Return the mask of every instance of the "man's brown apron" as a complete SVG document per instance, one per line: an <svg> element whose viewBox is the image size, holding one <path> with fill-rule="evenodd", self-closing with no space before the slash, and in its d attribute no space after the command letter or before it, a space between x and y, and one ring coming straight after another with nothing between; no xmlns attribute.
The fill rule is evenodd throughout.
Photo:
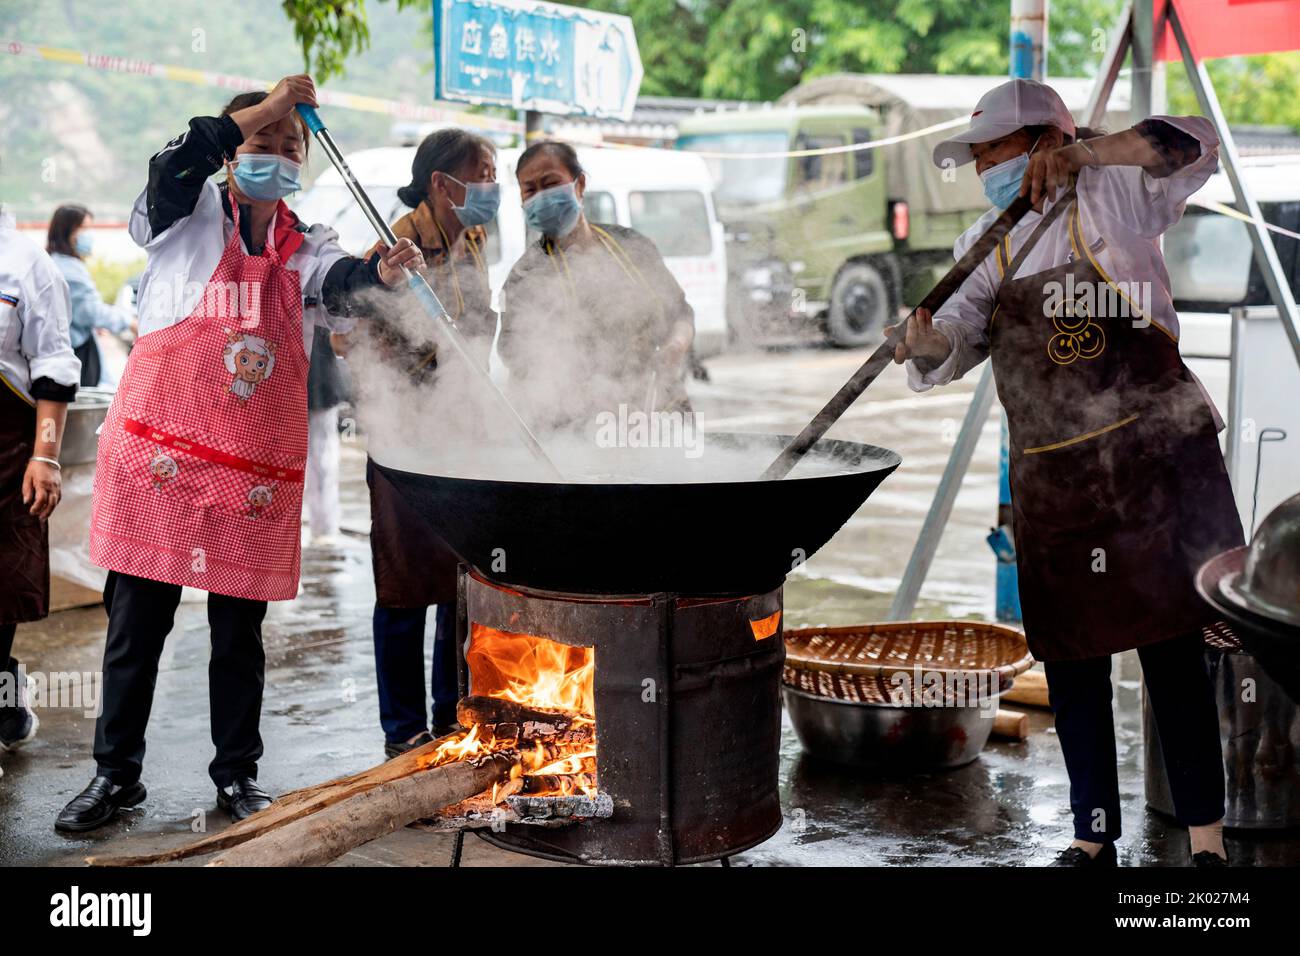
<svg viewBox="0 0 1300 956"><path fill-rule="evenodd" d="M460 558L368 459L366 477L370 492L371 520L370 540L377 604L383 607L414 608L455 602ZM396 234L410 238L420 246L428 264L425 275L443 301L449 304L452 317L471 335L482 332L480 317L489 313L491 294L487 271L476 241L467 234L465 243L474 267L459 269L445 254L451 243L425 205L393 226ZM419 384L436 369L436 356L431 349L411 372L412 381ZM436 229L442 244L435 245L429 225Z"/></svg>
<svg viewBox="0 0 1300 956"><path fill-rule="evenodd" d="M48 524L30 513L30 504L22 501L22 485L27 466L35 448L36 408L0 377L0 579L4 582L0 590L0 624L22 623L42 619L48 614L50 588L48 537Z"/></svg>
<svg viewBox="0 0 1300 956"><path fill-rule="evenodd" d="M1096 264L1081 229L1077 199L1072 188L1052 207L1013 259L1002 247L997 256L1003 278L988 331L998 396L1008 416L1013 520L1024 628L1031 651L1039 660L1064 660L1100 656L1185 634L1215 619L1192 583L1198 566L1214 554L1242 544L1242 531L1209 406L1167 331L1138 313ZM1035 243L1061 214L1068 218L1073 253L1065 264L1022 278L1012 278Z"/></svg>

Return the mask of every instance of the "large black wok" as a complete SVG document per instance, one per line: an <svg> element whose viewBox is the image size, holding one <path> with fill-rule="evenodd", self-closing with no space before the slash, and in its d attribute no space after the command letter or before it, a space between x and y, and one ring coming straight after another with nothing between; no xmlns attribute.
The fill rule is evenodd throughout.
<svg viewBox="0 0 1300 956"><path fill-rule="evenodd" d="M503 584L583 594L627 595L666 591L699 596L752 594L776 588L792 568L822 547L902 460L895 452L874 446L835 440L819 440L808 453L808 462L817 472L801 478L799 470L783 480L759 480L762 469L790 442L788 436L708 434L708 444L754 454L754 480L680 483L555 483L488 480L419 474L383 466L382 450L374 454L376 466L454 551L482 574Z"/></svg>

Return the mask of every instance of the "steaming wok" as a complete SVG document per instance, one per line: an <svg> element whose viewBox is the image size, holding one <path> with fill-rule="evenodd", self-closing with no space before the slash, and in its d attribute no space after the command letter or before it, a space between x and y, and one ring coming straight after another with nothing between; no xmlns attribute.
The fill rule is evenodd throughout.
<svg viewBox="0 0 1300 956"><path fill-rule="evenodd" d="M628 595L665 591L693 595L739 595L776 588L800 558L808 558L826 543L902 460L896 452L870 445L822 439L807 454L817 471L801 477L798 470L784 480L758 480L759 473L790 440L787 436L708 434L708 445L753 454L753 480L676 483L560 483L489 480L420 474L384 466L382 450L372 453L377 467L455 552L486 576L503 584L585 594Z"/></svg>

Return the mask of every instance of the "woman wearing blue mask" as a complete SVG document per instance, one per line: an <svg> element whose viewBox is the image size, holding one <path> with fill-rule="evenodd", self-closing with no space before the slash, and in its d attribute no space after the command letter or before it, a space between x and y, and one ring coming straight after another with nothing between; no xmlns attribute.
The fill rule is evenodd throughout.
<svg viewBox="0 0 1300 956"><path fill-rule="evenodd" d="M257 784L264 668L261 631L268 601L295 598L299 584L302 493L307 451L307 370L317 324L342 332L350 326L355 293L405 283L403 268L423 265L418 249L407 239L363 261L345 254L332 229L301 223L283 201L298 188L309 141L295 104L316 104L314 85L307 75L282 79L271 92L240 93L218 117L199 117L149 162L148 183L130 215L130 235L149 255L137 298L139 334L100 433L90 531L90 558L109 571L104 593L108 624L103 670L102 712L96 722L94 779L57 817L56 829L77 832L95 829L146 798L141 776L146 730L162 651L185 585L206 591L212 653L209 674L214 759L208 767L220 807L237 820L268 806L272 798ZM225 170L222 184L209 178Z"/></svg>
<svg viewBox="0 0 1300 956"><path fill-rule="evenodd" d="M1225 866L1222 826L1226 790L1215 698L1206 668L1202 630L1216 621L1194 589L1194 575L1204 560L1244 541L1217 436L1223 421L1178 353L1178 324L1159 237L1180 218L1186 201L1216 169L1218 141L1212 124L1202 117L1154 117L1118 134L1098 136L1077 128L1059 96L1045 84L1015 79L984 95L968 129L935 147L934 163L945 169L973 162L994 208L958 239L958 257L1017 195L1028 195L1035 207L935 315L920 310L910 318L896 353L917 392L949 383L988 357L1007 418L1013 520L1023 621L1030 650L1044 664L1057 731L1069 776L1075 841L1056 858L1062 866L1116 865L1121 813L1111 699L1111 654L1136 648L1156 722L1178 819L1189 829L1193 864Z"/></svg>
<svg viewBox="0 0 1300 956"><path fill-rule="evenodd" d="M497 351L510 373L510 390L538 427L590 431L603 413L619 416L621 406L631 411L686 412L691 408L685 389L686 360L694 337L693 311L653 242L633 229L612 223L589 223L583 209L587 178L572 146L544 140L526 149L517 162L516 172L531 242L512 270L503 289L501 331Z"/></svg>
<svg viewBox="0 0 1300 956"><path fill-rule="evenodd" d="M384 732L386 757L394 757L454 728L457 687L453 633L458 557L367 461L372 520L370 538L376 597L373 624L380 720ZM427 265L424 274L479 358L486 365L497 324L485 260L486 229L496 217L499 201L494 147L488 140L467 130L448 128L427 135L414 154L411 183L398 190L398 196L412 211L393 224L394 235L407 238L420 248ZM386 361L407 372L407 381L393 383L399 393L414 385L432 388L438 364L431 325L426 340L414 341L395 328L372 322L366 327ZM427 706L423 669L426 625L430 608L435 606L431 683L432 714ZM371 404L384 402L374 391L385 386L382 382L371 384Z"/></svg>
<svg viewBox="0 0 1300 956"><path fill-rule="evenodd" d="M72 315L70 330L73 349L81 363L81 386L99 386L102 375L102 362L95 332L100 329L117 334L134 327L134 319L125 311L104 302L85 264L93 249L93 236L89 228L93 217L85 206L70 204L58 207L52 215L48 229L46 250L68 284L71 297Z"/></svg>

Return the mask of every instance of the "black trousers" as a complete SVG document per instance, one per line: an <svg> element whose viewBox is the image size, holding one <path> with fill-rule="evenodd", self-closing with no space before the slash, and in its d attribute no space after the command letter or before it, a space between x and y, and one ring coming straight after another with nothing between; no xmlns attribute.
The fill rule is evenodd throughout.
<svg viewBox="0 0 1300 956"><path fill-rule="evenodd" d="M94 751L98 773L124 786L140 778L145 750L145 733L151 710L161 654L183 591L177 586L110 571L104 595L109 620L103 667L103 710L96 723ZM259 727L264 684L264 655L260 633L267 603L209 593L207 607L211 641L209 680L211 738L217 752L208 770L217 787L226 787L238 776L255 776L263 748Z"/></svg>
<svg viewBox="0 0 1300 956"><path fill-rule="evenodd" d="M0 670L7 670L8 668L16 632L16 623L0 624Z"/></svg>
<svg viewBox="0 0 1300 956"><path fill-rule="evenodd" d="M1177 820L1185 826L1207 825L1223 818L1225 806L1225 779L1217 709L1207 669L1202 634L1198 632L1138 648L1144 682L1156 721ZM1044 663L1052 709L1070 781L1070 799L1076 839L1102 843L1115 841L1121 834L1121 816L1112 707L1111 657Z"/></svg>

